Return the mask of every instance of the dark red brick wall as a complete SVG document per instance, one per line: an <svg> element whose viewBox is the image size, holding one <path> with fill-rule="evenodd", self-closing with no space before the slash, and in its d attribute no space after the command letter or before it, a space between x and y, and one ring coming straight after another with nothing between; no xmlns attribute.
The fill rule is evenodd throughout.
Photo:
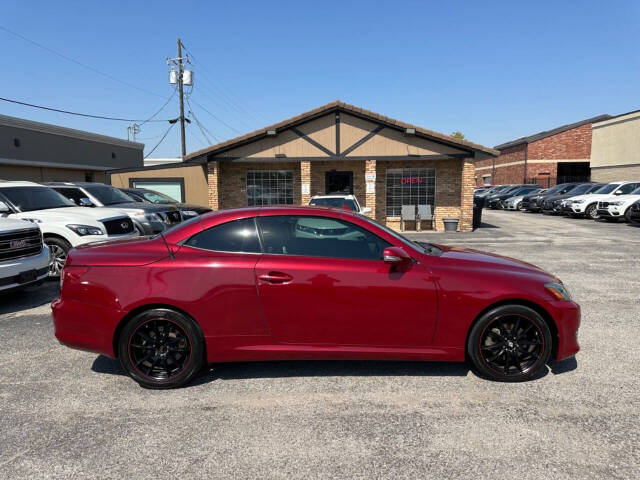
<svg viewBox="0 0 640 480"><path fill-rule="evenodd" d="M530 143L528 151L528 159L586 159L590 158L591 148L591 124L588 124Z"/></svg>

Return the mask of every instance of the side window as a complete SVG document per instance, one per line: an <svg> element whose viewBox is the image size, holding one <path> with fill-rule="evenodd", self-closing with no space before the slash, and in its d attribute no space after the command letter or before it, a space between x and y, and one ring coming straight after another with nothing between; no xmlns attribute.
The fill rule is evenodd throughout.
<svg viewBox="0 0 640 480"><path fill-rule="evenodd" d="M290 255L371 260L382 260L383 249L391 245L376 235L363 228L346 221L331 218L308 216L266 216L257 218L264 245L264 253Z"/></svg>
<svg viewBox="0 0 640 480"><path fill-rule="evenodd" d="M76 188L55 188L56 191L61 194L68 199L72 201L77 205L80 205L79 199L88 197L80 189Z"/></svg>
<svg viewBox="0 0 640 480"><path fill-rule="evenodd" d="M259 240L253 217L229 222L212 227L189 238L185 243L185 245L201 249L226 252L253 253L261 253Z"/></svg>
<svg viewBox="0 0 640 480"><path fill-rule="evenodd" d="M631 184L626 184L622 186L617 190L620 192L624 195L629 194L629 193L637 188L637 184L633 183L629 183Z"/></svg>

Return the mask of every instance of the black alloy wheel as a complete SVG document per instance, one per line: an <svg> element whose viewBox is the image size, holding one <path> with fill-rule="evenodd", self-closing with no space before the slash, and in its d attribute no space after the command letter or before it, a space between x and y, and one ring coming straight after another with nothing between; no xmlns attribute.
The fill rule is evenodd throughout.
<svg viewBox="0 0 640 480"><path fill-rule="evenodd" d="M469 357L479 372L490 379L509 382L525 381L538 375L545 366L550 357L552 349L552 340L549 328L543 318L536 312L530 308L518 305L506 305L494 309L481 317L471 330L467 346Z"/></svg>
<svg viewBox="0 0 640 480"><path fill-rule="evenodd" d="M194 321L182 313L167 309L152 309L135 316L124 327L118 342L118 354L122 365L132 378L145 388L163 389L179 387L190 381L198 372L204 363L204 340L200 330Z"/></svg>

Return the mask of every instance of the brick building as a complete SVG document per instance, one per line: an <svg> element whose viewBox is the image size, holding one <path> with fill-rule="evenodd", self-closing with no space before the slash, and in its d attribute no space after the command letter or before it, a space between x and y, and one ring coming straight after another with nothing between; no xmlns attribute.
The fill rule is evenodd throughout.
<svg viewBox="0 0 640 480"><path fill-rule="evenodd" d="M459 228L463 231L471 231L474 177L474 163L495 156L499 153L489 148L401 122L339 101L336 101L268 127L190 154L183 165L202 165L208 184L208 202L213 209L226 209L251 205L296 204L306 205L312 195L334 193L353 193L361 205L372 208L370 216L394 228L399 228L401 205L430 204L435 212L435 230L443 230L443 218L454 217L460 220Z"/></svg>
<svg viewBox="0 0 640 480"><path fill-rule="evenodd" d="M497 158L487 159L476 162L475 185L488 184L537 183L546 187L559 183L573 181L588 181L590 177L590 167L592 132L592 124L611 118L608 114L591 118L502 144L495 147L501 153Z"/></svg>

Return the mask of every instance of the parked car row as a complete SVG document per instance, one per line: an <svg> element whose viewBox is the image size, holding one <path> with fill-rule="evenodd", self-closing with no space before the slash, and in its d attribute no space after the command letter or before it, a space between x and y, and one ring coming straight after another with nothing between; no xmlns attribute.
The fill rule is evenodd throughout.
<svg viewBox="0 0 640 480"><path fill-rule="evenodd" d="M617 181L608 183L583 182L563 183L547 189L543 189L537 185L500 185L478 190L474 194L476 201L481 199L485 207L494 209L519 210L549 214L558 214L595 219L602 218L609 221L617 221L621 219L630 222L640 222L640 181Z"/></svg>
<svg viewBox="0 0 640 480"><path fill-rule="evenodd" d="M26 286L41 281L48 276L58 277L66 261L68 253L71 248L93 242L156 234L182 221L211 210L206 208L183 204L161 194L147 190L127 189L128 194L113 186L96 183L78 183L58 182L42 184L23 181L0 181L0 291ZM153 193L157 202L149 201L145 196Z"/></svg>

